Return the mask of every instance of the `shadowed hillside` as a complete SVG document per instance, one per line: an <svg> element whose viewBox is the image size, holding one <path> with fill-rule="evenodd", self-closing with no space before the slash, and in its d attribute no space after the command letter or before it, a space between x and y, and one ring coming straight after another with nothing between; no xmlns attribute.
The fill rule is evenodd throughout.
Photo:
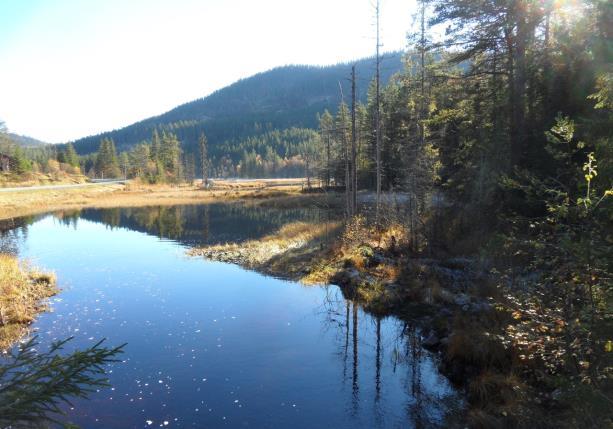
<svg viewBox="0 0 613 429"><path fill-rule="evenodd" d="M140 142L150 139L153 129L172 131L177 136L186 152L195 152L197 139L201 132L205 131L210 143L212 155L217 155L216 146L228 140L245 138L273 130L281 130L293 127L300 128L313 128L317 127L316 114L326 109L335 110L340 100L340 84L346 97L350 94L349 76L352 62L324 67L304 66L286 66L273 69L236 82L207 96L179 106L161 115L146 119L121 129L79 139L73 144L80 155L97 151L102 138L108 137L113 139L118 150L125 150ZM374 74L374 58L368 58L355 61L358 78L358 98L365 100L369 83ZM382 69L382 79L387 82L391 75L401 69L401 53L391 53L385 57Z"/></svg>

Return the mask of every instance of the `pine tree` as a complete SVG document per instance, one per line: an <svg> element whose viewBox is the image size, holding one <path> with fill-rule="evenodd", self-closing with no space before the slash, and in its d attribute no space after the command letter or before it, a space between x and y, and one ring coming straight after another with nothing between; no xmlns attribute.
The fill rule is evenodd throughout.
<svg viewBox="0 0 613 429"><path fill-rule="evenodd" d="M145 143L141 143L132 148L129 154L130 165L134 172L134 176L143 178L149 170L149 166L151 162L150 145Z"/></svg>
<svg viewBox="0 0 613 429"><path fill-rule="evenodd" d="M79 160L79 156L78 156L72 143L69 142L66 146L66 147L63 153L64 153L64 162L74 167L79 167L80 162Z"/></svg>
<svg viewBox="0 0 613 429"><path fill-rule="evenodd" d="M115 147L114 143L112 139L105 138L101 140L99 151L96 158L95 170L103 178L115 178L120 177L121 174Z"/></svg>
<svg viewBox="0 0 613 429"><path fill-rule="evenodd" d="M128 172L130 168L130 160L127 152L122 152L119 157L119 166L120 166L123 177L123 178L127 178L128 176Z"/></svg>
<svg viewBox="0 0 613 429"><path fill-rule="evenodd" d="M27 159L23 151L19 145L15 145L15 147L12 155L13 157L13 166L14 172L20 175L32 171L32 165L31 161Z"/></svg>
<svg viewBox="0 0 613 429"><path fill-rule="evenodd" d="M324 156L321 157L320 176L324 180L326 187L330 187L332 176L332 154L334 134L334 119L327 109L318 117L320 138L323 146Z"/></svg>
<svg viewBox="0 0 613 429"><path fill-rule="evenodd" d="M162 175L169 177L171 181L177 182L181 180L182 173L181 152L180 143L175 134L168 132L162 131L161 144L158 157L159 162L162 167Z"/></svg>
<svg viewBox="0 0 613 429"><path fill-rule="evenodd" d="M435 24L449 23L447 32L450 36L446 42L450 46L458 47L462 49L454 56L453 62L459 63L470 59L470 76L502 74L507 77L506 82L509 146L506 150L509 155L510 166L517 165L526 160L527 148L526 116L528 80L528 70L527 61L530 54L537 46L539 39L536 35L542 33L537 31L545 21L545 9L538 3L522 0L503 2L495 0L439 0L434 2L434 16L431 22Z"/></svg>
<svg viewBox="0 0 613 429"><path fill-rule="evenodd" d="M335 141L336 143L333 149L333 176L336 184L341 184L346 185L348 181L349 169L348 171L350 135L351 129L349 107L343 102L340 103L335 119Z"/></svg>
<svg viewBox="0 0 613 429"><path fill-rule="evenodd" d="M161 142L157 128L154 128L153 133L152 131L151 146L151 158L156 164L160 156L161 148Z"/></svg>

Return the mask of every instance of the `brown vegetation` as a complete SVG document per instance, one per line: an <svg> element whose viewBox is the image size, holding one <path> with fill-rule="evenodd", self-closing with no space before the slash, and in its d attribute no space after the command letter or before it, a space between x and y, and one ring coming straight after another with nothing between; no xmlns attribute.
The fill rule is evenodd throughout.
<svg viewBox="0 0 613 429"><path fill-rule="evenodd" d="M5 350L26 333L27 327L34 319L38 313L45 309L44 299L52 296L57 293L56 280L54 274L44 273L31 268L24 264L20 264L16 257L5 254L0 254L0 350Z"/></svg>
<svg viewBox="0 0 613 429"><path fill-rule="evenodd" d="M242 243L231 243L192 249L187 253L192 256L203 256L208 259L239 264L244 267L280 277L301 278L307 273L320 257L326 238L336 234L340 226L339 222L318 224L295 222L284 226L276 233L257 240L253 240Z"/></svg>
<svg viewBox="0 0 613 429"><path fill-rule="evenodd" d="M135 207L157 205L196 204L217 201L237 200L242 198L251 199L260 199L274 197L302 197L300 180L294 179L292 184L291 180L249 182L243 186L243 182L228 182L220 181L211 189L205 190L198 186L192 185L173 186L169 185L153 185L143 184L137 181L133 181L126 185L117 184L111 185L99 185L77 188L38 190L29 190L7 193L0 193L0 219L4 219L65 209L121 207Z"/></svg>
<svg viewBox="0 0 613 429"><path fill-rule="evenodd" d="M18 175L7 173L0 173L0 188L7 187L25 187L45 185L79 184L87 182L87 178L76 169L69 171L62 170L58 168L54 170L50 169L46 172L30 172L22 175ZM57 161L50 160L50 166L54 167Z"/></svg>

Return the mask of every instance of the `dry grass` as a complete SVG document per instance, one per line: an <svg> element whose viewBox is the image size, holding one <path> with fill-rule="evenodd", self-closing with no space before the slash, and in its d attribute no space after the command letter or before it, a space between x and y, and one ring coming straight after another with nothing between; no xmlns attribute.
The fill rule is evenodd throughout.
<svg viewBox="0 0 613 429"><path fill-rule="evenodd" d="M280 186L274 183L268 183L264 186L241 189L220 189L204 190L197 186L187 185L178 186L164 185L146 185L135 181L127 185L109 185L91 186L83 188L47 190L29 190L7 193L0 193L0 220L10 218L60 210L68 210L86 208L137 207L160 205L195 204L210 202L243 199L261 199L282 197L290 199L304 197L300 193L300 188L295 186Z"/></svg>
<svg viewBox="0 0 613 429"><path fill-rule="evenodd" d="M316 285L317 284L329 284L331 279L337 274L338 268L325 261L320 260L314 263L309 271L301 280L303 283Z"/></svg>
<svg viewBox="0 0 613 429"><path fill-rule="evenodd" d="M509 406L515 403L518 399L524 387L521 381L513 374L508 375L486 370L472 380L468 389L469 400L473 405L477 405L481 407L490 407Z"/></svg>
<svg viewBox="0 0 613 429"><path fill-rule="evenodd" d="M301 273L316 263L314 259L320 255L322 241L326 235L339 228L339 223L326 223L315 224L300 222L295 222L283 226L275 233L257 240L253 240L242 243L229 243L192 249L187 253L192 256L204 256L205 258L219 261L235 263L247 268L285 277L302 278Z"/></svg>
<svg viewBox="0 0 613 429"><path fill-rule="evenodd" d="M27 328L28 324L32 322L37 314L44 309L43 300L57 293L55 275L40 272L20 263L14 256L0 253L0 350L5 350L21 337Z"/></svg>
<svg viewBox="0 0 613 429"><path fill-rule="evenodd" d="M304 185L305 179L288 178L286 179L262 179L243 181L221 180L213 180L213 190L225 190L229 189L236 190L250 190L270 188L287 188L291 190L300 190Z"/></svg>
<svg viewBox="0 0 613 429"><path fill-rule="evenodd" d="M389 262L385 262L375 267L375 272L378 277L386 280L393 281L397 280L400 276L402 269L398 264L393 264Z"/></svg>
<svg viewBox="0 0 613 429"><path fill-rule="evenodd" d="M87 177L81 174L71 174L63 171L59 171L55 173L29 173L24 176L18 176L6 173L0 173L0 187L23 187L45 185L78 184L87 182Z"/></svg>
<svg viewBox="0 0 613 429"><path fill-rule="evenodd" d="M380 229L369 226L365 217L358 215L351 219L346 226L342 236L342 245L341 250L349 254L355 251L355 249L363 246L367 246L373 248L377 248L383 251L394 251L400 247L406 246L408 239L408 231L406 227L397 223L391 223L382 225Z"/></svg>
<svg viewBox="0 0 613 429"><path fill-rule="evenodd" d="M449 338L449 342L447 350L447 359L453 361L457 361L465 365L470 365L479 368L495 368L500 369L509 368L512 360L511 352L505 349L501 342L491 334L484 332L478 327L473 328L465 327L453 331Z"/></svg>
<svg viewBox="0 0 613 429"><path fill-rule="evenodd" d="M368 226L366 219L362 216L357 216L345 225L338 224L338 228L343 227L339 233L340 239L324 251L309 270L309 274L301 280L306 283L329 283L334 281L338 274L347 269L353 269L360 273L360 277L365 281L354 291L366 305L389 308L396 297L391 297L388 290L383 285L397 281L402 273L402 268L400 260L394 256L399 247L405 243L407 234L405 229L397 225L388 225L380 230ZM373 256L377 257L374 263Z"/></svg>
<svg viewBox="0 0 613 429"><path fill-rule="evenodd" d="M467 416L470 427L479 428L499 428L522 427L517 423L530 413L529 404L525 403L527 389L525 384L515 374L504 374L486 370L470 381L468 388L468 400L471 406Z"/></svg>

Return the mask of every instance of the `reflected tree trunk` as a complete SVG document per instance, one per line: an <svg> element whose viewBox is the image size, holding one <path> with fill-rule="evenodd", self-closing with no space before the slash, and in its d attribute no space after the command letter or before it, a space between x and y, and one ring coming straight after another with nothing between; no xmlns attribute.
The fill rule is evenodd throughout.
<svg viewBox="0 0 613 429"><path fill-rule="evenodd" d="M376 361L375 384L375 402L378 402L380 400L381 388L381 318L377 316L376 325Z"/></svg>
<svg viewBox="0 0 613 429"><path fill-rule="evenodd" d="M358 370L358 310L357 305L354 301L352 304L353 308L353 334L352 338L353 344L353 371L352 382L353 404L354 412L357 412L359 407L359 393Z"/></svg>
<svg viewBox="0 0 613 429"><path fill-rule="evenodd" d="M346 309L345 332L344 356L343 373L343 381L347 380L347 368L348 354L349 340L350 318L350 304L348 300L346 302Z"/></svg>

